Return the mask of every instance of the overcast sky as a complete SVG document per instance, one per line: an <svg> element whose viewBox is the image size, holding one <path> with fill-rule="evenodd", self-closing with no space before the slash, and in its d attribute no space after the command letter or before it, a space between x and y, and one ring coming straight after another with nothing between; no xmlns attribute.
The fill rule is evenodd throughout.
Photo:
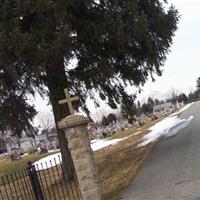
<svg viewBox="0 0 200 200"><path fill-rule="evenodd" d="M170 88L176 88L183 92L187 93L195 88L196 83L196 79L200 76L200 40L200 0L169 0L167 1L173 3L180 13L181 17L178 27L179 27L173 40L174 41L171 50L170 54L167 56L167 60L164 66L163 70L163 75L160 77L156 77L156 81L153 83L150 81L145 84L142 94L139 95L139 99L142 100L146 99L148 96L152 96L160 98L165 98L166 95ZM40 111L50 110L46 105L46 102L41 100L43 99L37 98L36 104L36 108ZM134 89L129 88L130 91Z"/></svg>
<svg viewBox="0 0 200 200"><path fill-rule="evenodd" d="M196 82L197 77L200 76L200 62L199 64L200 56L200 29L199 25L200 19L200 0L168 0L168 2L172 2L179 11L181 18L178 27L179 27L173 40L174 41L171 49L171 53L167 56L167 60L164 66L163 76L157 77L155 82L153 84L150 80L145 86L143 92L140 96L141 99L149 95L161 97L165 97L167 92L171 87L180 89L179 90L187 93L191 90L195 88Z"/></svg>

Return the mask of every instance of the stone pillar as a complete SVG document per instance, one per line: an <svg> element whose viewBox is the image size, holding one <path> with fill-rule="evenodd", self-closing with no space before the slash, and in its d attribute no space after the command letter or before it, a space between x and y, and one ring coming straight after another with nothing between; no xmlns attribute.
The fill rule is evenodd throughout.
<svg viewBox="0 0 200 200"><path fill-rule="evenodd" d="M68 143L71 153L74 164L75 169L79 185L79 188L81 192L83 200L102 200L102 193L100 185L99 179L96 168L95 163L93 152L90 145L88 132L87 129L87 125L89 121L89 119L83 116L73 114L73 115L68 116L62 120L58 123L59 128L64 130L66 138L68 139Z"/></svg>

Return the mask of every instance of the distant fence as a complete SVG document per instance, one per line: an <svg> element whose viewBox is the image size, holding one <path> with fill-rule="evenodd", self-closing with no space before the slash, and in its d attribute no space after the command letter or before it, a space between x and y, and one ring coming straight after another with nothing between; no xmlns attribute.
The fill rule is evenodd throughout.
<svg viewBox="0 0 200 200"><path fill-rule="evenodd" d="M11 174L5 175L0 178L0 199L3 200L63 200L81 200L80 195L77 179L73 164L67 166L67 169L64 169L62 163L61 159L59 155L53 159L47 162L41 163L37 165L32 165L31 163L24 169ZM63 176L62 169L66 172L68 176L72 174L74 180L69 181Z"/></svg>

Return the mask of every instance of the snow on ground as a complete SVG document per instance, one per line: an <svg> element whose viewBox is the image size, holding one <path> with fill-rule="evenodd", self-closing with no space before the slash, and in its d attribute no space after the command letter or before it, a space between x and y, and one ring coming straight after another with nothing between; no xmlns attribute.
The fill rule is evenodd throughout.
<svg viewBox="0 0 200 200"><path fill-rule="evenodd" d="M58 164L62 161L61 154L62 153L57 153L43 158L35 162L33 165L35 165L37 170L41 170L49 168ZM111 145L115 145L119 142L124 140L132 136L132 135L126 137L118 139L100 139L92 140L91 143L91 149L92 147L93 151L97 151L98 150L106 147ZM140 133L142 131L139 131L135 133L133 134L136 135ZM56 162L53 160L56 159ZM52 161L52 163L49 162Z"/></svg>
<svg viewBox="0 0 200 200"><path fill-rule="evenodd" d="M160 122L156 124L148 130L150 130L150 132L148 134L143 137L142 142L138 144L138 147L141 147L146 145L152 142L157 140L161 137L169 137L178 134L180 130L188 126L192 120L193 120L194 116L191 116L186 119L179 119L177 115L188 109L190 106L194 104L194 102L186 105L181 109L178 112L174 113Z"/></svg>
<svg viewBox="0 0 200 200"><path fill-rule="evenodd" d="M186 110L192 105L195 103L193 102L191 103L186 105L181 109L177 112L172 114L172 115L169 116L174 116L179 114Z"/></svg>
<svg viewBox="0 0 200 200"><path fill-rule="evenodd" d="M97 150L101 149L110 145L113 145L123 140L124 138L122 139L114 139L110 140L106 139L102 139L96 140L97 141L91 143L91 148L92 146L93 151L97 151Z"/></svg>
<svg viewBox="0 0 200 200"><path fill-rule="evenodd" d="M60 163L62 160L61 153L55 153L57 154L50 155L43 158L35 162L33 165L35 165L36 169L37 170L41 170L45 169L50 168L59 164L60 164Z"/></svg>
<svg viewBox="0 0 200 200"><path fill-rule="evenodd" d="M189 125L192 120L193 120L194 116L191 116L186 119L181 119L177 117L179 116L171 116L173 117L168 117L155 125L149 129L150 131L148 134L143 137L142 142L138 144L138 147L141 147L146 145L154 141L157 141L159 138L164 137L170 137L177 134L179 131Z"/></svg>
<svg viewBox="0 0 200 200"><path fill-rule="evenodd" d="M142 141L138 144L138 148L146 145L152 142L157 140L162 137L169 137L175 135L182 129L189 125L192 120L193 120L194 116L191 116L186 119L181 119L177 117L179 116L170 116L156 124L149 129L150 131L148 134L143 137ZM56 165L60 163L61 161L61 153L58 153L51 155L41 159L40 160L35 162L34 164L38 170L46 169ZM121 141L125 140L130 137L133 135L131 135L126 137L118 139L100 139L92 140L91 143L91 148L95 151L106 147L111 145L115 145ZM185 107L181 110L185 110L190 107L190 103L185 109ZM142 131L137 131L139 132L133 133L136 135L140 133ZM49 162L52 161L51 163Z"/></svg>
<svg viewBox="0 0 200 200"><path fill-rule="evenodd" d="M26 153L22 155L20 156L23 157L24 157L29 155L30 154Z"/></svg>
<svg viewBox="0 0 200 200"><path fill-rule="evenodd" d="M49 153L59 152L61 150L57 149L51 149L53 150L48 150Z"/></svg>
<svg viewBox="0 0 200 200"><path fill-rule="evenodd" d="M144 136L141 142L138 146L139 147L145 146L151 142L158 140L161 137L168 137L172 136L176 134L182 129L189 125L189 124L195 116L191 116L187 119L181 119L176 116L178 114L189 108L193 103L192 103L183 107L182 109L158 123L149 129L151 131L146 135ZM56 165L60 163L62 158L61 157L61 153L57 153L52 155L51 155L41 159L40 160L35 162L34 164L38 170L46 169ZM91 143L91 148L95 151L106 147L111 145L115 145L121 141L125 140L130 137L133 135L131 135L126 137L118 139L100 139L92 140ZM134 133L134 135L138 135L141 131L137 131L139 132ZM49 162L52 161L51 163Z"/></svg>
<svg viewBox="0 0 200 200"><path fill-rule="evenodd" d="M129 136L118 139L104 139L92 140L91 143L91 149L92 147L93 151L97 151L98 150L106 147L112 145L114 145L121 141L125 140L130 137L133 135L131 135ZM136 135L140 133L142 131L139 131L135 133L133 134Z"/></svg>

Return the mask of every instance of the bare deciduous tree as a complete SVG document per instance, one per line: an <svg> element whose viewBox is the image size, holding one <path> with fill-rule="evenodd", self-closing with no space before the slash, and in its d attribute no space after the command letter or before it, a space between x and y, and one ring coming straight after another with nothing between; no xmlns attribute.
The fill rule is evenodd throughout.
<svg viewBox="0 0 200 200"><path fill-rule="evenodd" d="M42 112L38 114L38 116L39 124L42 129L46 129L48 131L54 126L55 126L54 120L53 118L53 114L49 112L43 113Z"/></svg>
<svg viewBox="0 0 200 200"><path fill-rule="evenodd" d="M178 89L174 88L170 88L170 89L167 95L167 100L171 101L172 103L176 103L178 99L178 97L180 94L181 93Z"/></svg>

